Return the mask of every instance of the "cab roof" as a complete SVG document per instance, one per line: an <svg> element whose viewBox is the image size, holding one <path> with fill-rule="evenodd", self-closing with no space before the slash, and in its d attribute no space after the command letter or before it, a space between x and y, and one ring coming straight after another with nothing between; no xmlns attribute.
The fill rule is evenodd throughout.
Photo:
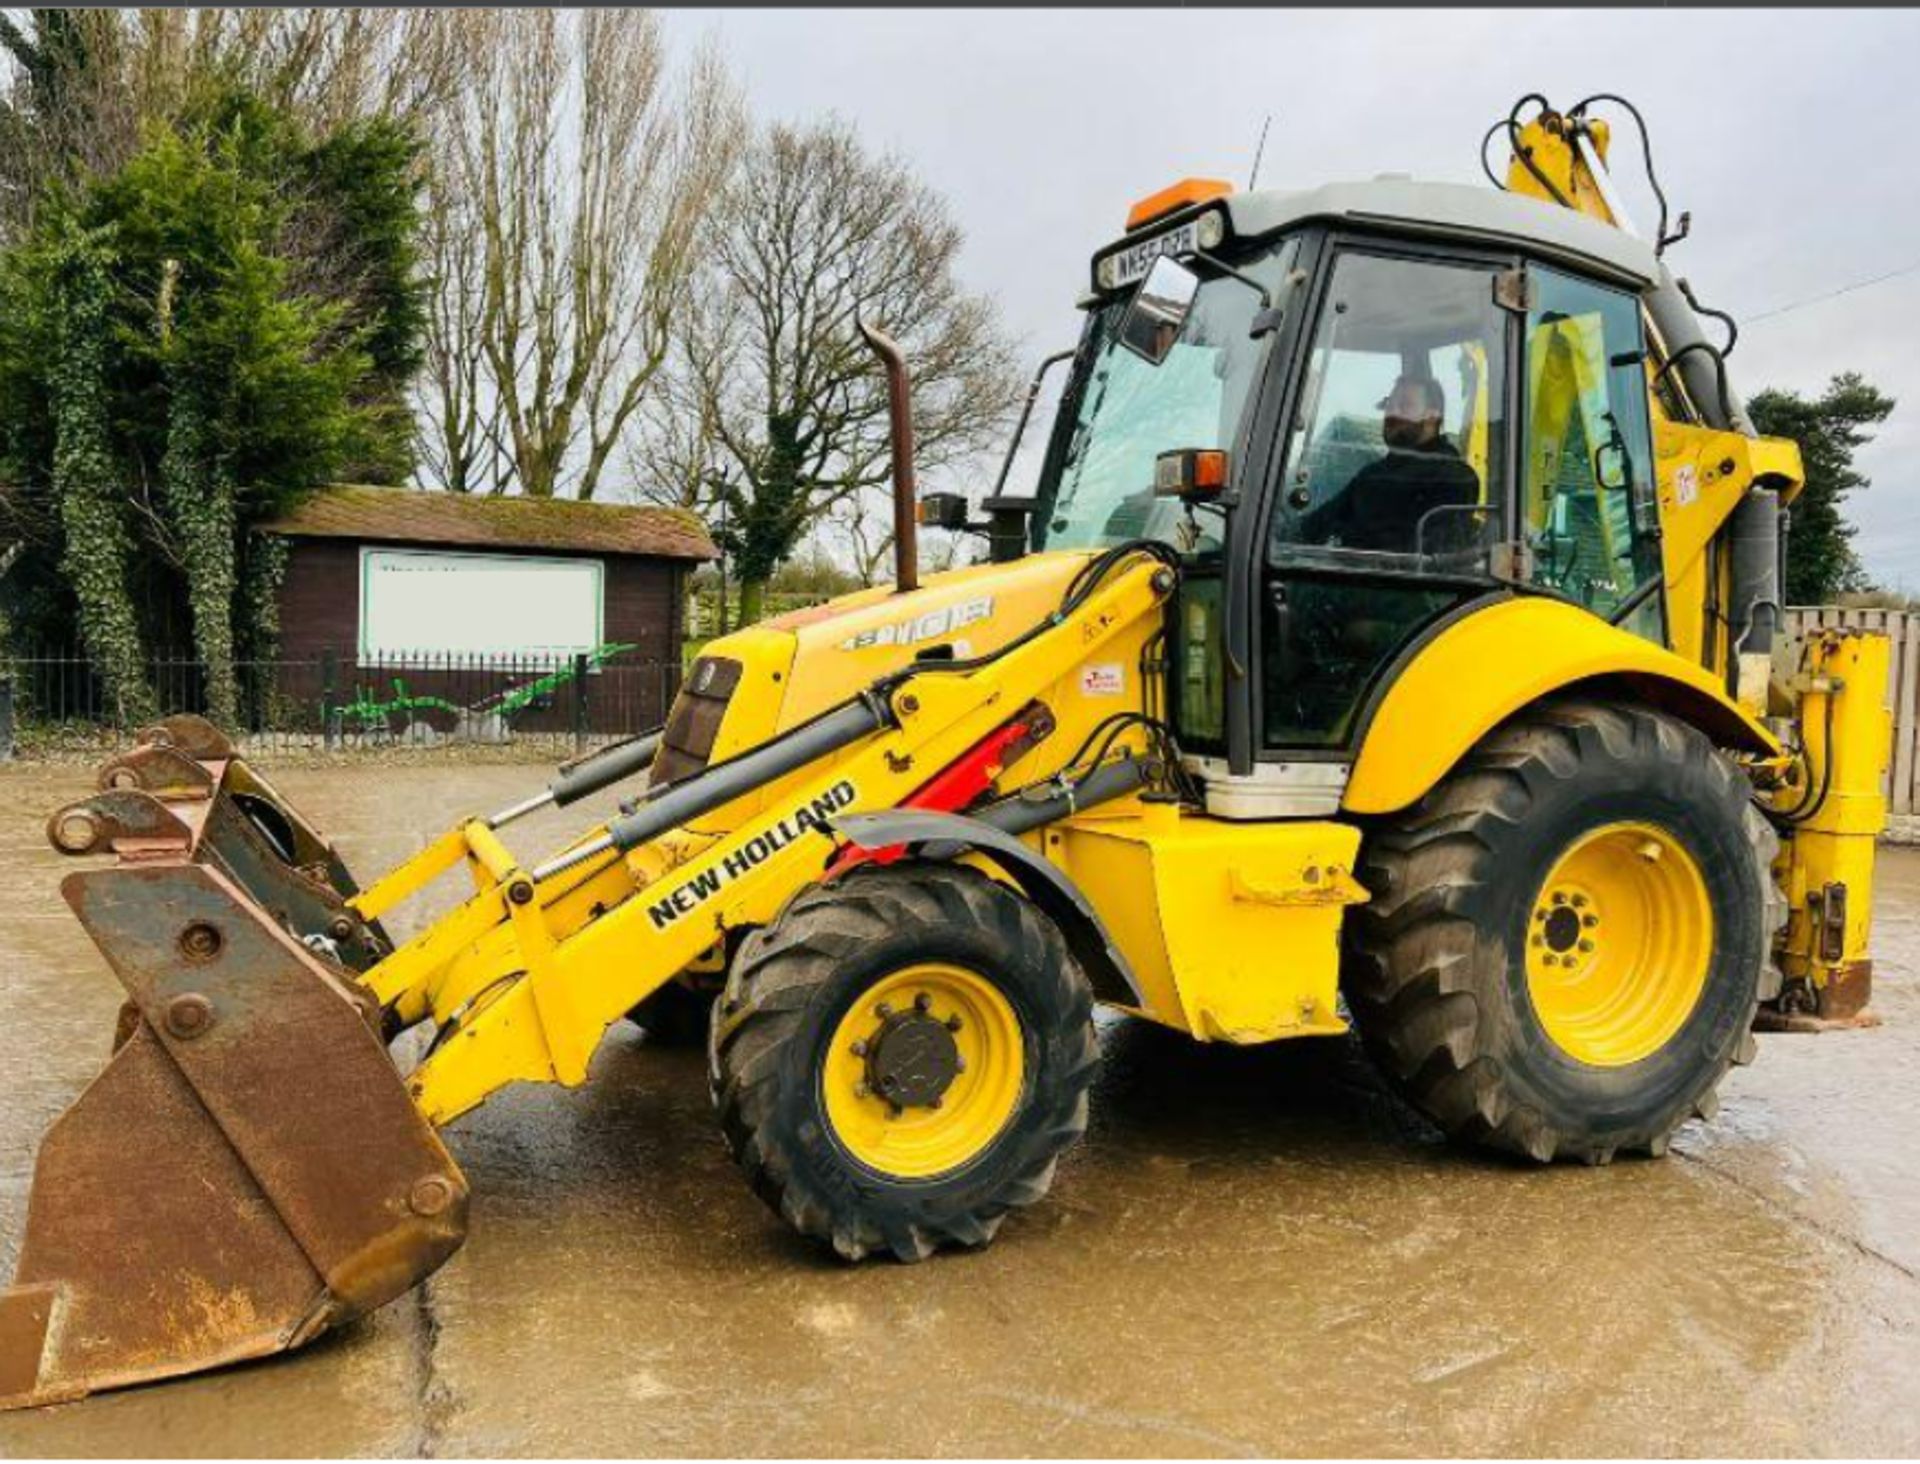
<svg viewBox="0 0 1920 1464"><path fill-rule="evenodd" d="M1650 246L1626 232L1557 205L1480 185L1417 181L1406 177L1384 177L1364 182L1332 183L1301 191L1264 190L1230 195L1222 200L1236 236L1256 237L1311 221L1330 220L1436 238L1514 246L1608 274L1640 288L1659 284L1663 271Z"/></svg>

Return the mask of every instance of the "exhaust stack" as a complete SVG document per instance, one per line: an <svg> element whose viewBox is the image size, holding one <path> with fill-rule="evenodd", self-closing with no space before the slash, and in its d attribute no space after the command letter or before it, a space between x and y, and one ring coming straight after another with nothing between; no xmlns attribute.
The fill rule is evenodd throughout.
<svg viewBox="0 0 1920 1464"><path fill-rule="evenodd" d="M895 530L896 593L907 593L917 588L917 493L913 465L914 445L909 376L903 352L893 339L856 318L856 325L864 341L882 362L888 381L890 434Z"/></svg>

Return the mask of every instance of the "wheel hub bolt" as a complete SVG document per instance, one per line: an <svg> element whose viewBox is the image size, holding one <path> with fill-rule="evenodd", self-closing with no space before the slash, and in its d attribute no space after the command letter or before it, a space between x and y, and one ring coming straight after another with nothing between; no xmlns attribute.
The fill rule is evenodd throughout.
<svg viewBox="0 0 1920 1464"><path fill-rule="evenodd" d="M882 1001L877 1004L874 1010L876 1016L883 1021L893 1015L893 1008L890 1002Z"/></svg>
<svg viewBox="0 0 1920 1464"><path fill-rule="evenodd" d="M930 995L926 993L920 993L914 997L914 1007L917 1012L926 1013L930 1008L932 1003Z"/></svg>
<svg viewBox="0 0 1920 1464"><path fill-rule="evenodd" d="M946 1027L949 1032L957 1032L961 1030L963 1026L962 1018L957 1014L949 1017L946 1022Z"/></svg>
<svg viewBox="0 0 1920 1464"><path fill-rule="evenodd" d="M1596 927L1599 923L1599 919L1597 915L1590 913L1582 917L1582 925L1586 928L1591 929Z"/></svg>
<svg viewBox="0 0 1920 1464"><path fill-rule="evenodd" d="M1594 948L1594 942L1589 939L1582 939L1579 943L1579 949L1584 952L1591 952Z"/></svg>
<svg viewBox="0 0 1920 1464"><path fill-rule="evenodd" d="M869 1050L867 1042L863 1039L856 1039L851 1045L849 1051L855 1057L865 1057Z"/></svg>

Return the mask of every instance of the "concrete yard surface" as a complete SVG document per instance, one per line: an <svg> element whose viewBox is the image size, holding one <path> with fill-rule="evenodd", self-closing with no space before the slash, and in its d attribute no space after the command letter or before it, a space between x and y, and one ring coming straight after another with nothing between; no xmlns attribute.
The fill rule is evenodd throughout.
<svg viewBox="0 0 1920 1464"><path fill-rule="evenodd" d="M1009 1220L991 1249L922 1263L845 1265L796 1238L750 1194L721 1146L697 1053L655 1050L627 1023L613 1028L583 1089L515 1088L453 1127L447 1139L474 1187L471 1242L415 1295L305 1351L268 1362L0 1419L0 1455L653 1455L1868 1454L1920 1452L1920 851L1886 849L1877 906L1877 1029L1761 1038L1758 1062L1729 1079L1718 1119L1688 1126L1668 1160L1539 1169L1450 1149L1390 1098L1350 1041L1321 1039L1247 1051L1202 1047L1130 1019L1107 1022L1092 1130L1042 1204ZM105 1061L121 990L56 892L66 868L41 832L46 813L91 786L84 768L0 769L0 1264L11 1275L39 1135ZM275 778L368 878L464 814L505 806L545 779L536 767L386 766L284 771ZM571 809L514 825L508 843L536 856L592 815Z"/></svg>

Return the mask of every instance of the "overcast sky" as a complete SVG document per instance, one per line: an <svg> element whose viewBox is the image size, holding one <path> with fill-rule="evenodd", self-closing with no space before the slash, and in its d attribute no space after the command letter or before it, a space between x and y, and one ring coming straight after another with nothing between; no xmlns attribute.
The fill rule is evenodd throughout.
<svg viewBox="0 0 1920 1464"><path fill-rule="evenodd" d="M1260 183L1290 188L1393 171L1439 180L1477 181L1476 147L1488 125L1526 91L1542 91L1562 106L1600 90L1628 95L1649 118L1661 179L1675 210L1691 209L1694 235L1667 256L1704 301L1750 318L1920 263L1920 197L1912 139L1920 133L1920 13L1592 12L801 11L668 13L670 33L687 44L717 33L760 116L799 119L834 110L854 120L871 144L897 150L951 200L969 235L962 267L968 286L995 294L1030 359L1073 341L1088 255L1120 232L1129 201L1183 175L1220 176L1244 185L1263 115L1274 116ZM1867 567L1883 583L1920 591L1920 267L1900 277L1750 323L1730 363L1735 383L1748 394L1767 384L1816 392L1834 372L1855 368L1902 403L1862 460L1875 485L1851 502ZM1629 128L1616 132L1615 166L1643 228L1654 219Z"/></svg>

